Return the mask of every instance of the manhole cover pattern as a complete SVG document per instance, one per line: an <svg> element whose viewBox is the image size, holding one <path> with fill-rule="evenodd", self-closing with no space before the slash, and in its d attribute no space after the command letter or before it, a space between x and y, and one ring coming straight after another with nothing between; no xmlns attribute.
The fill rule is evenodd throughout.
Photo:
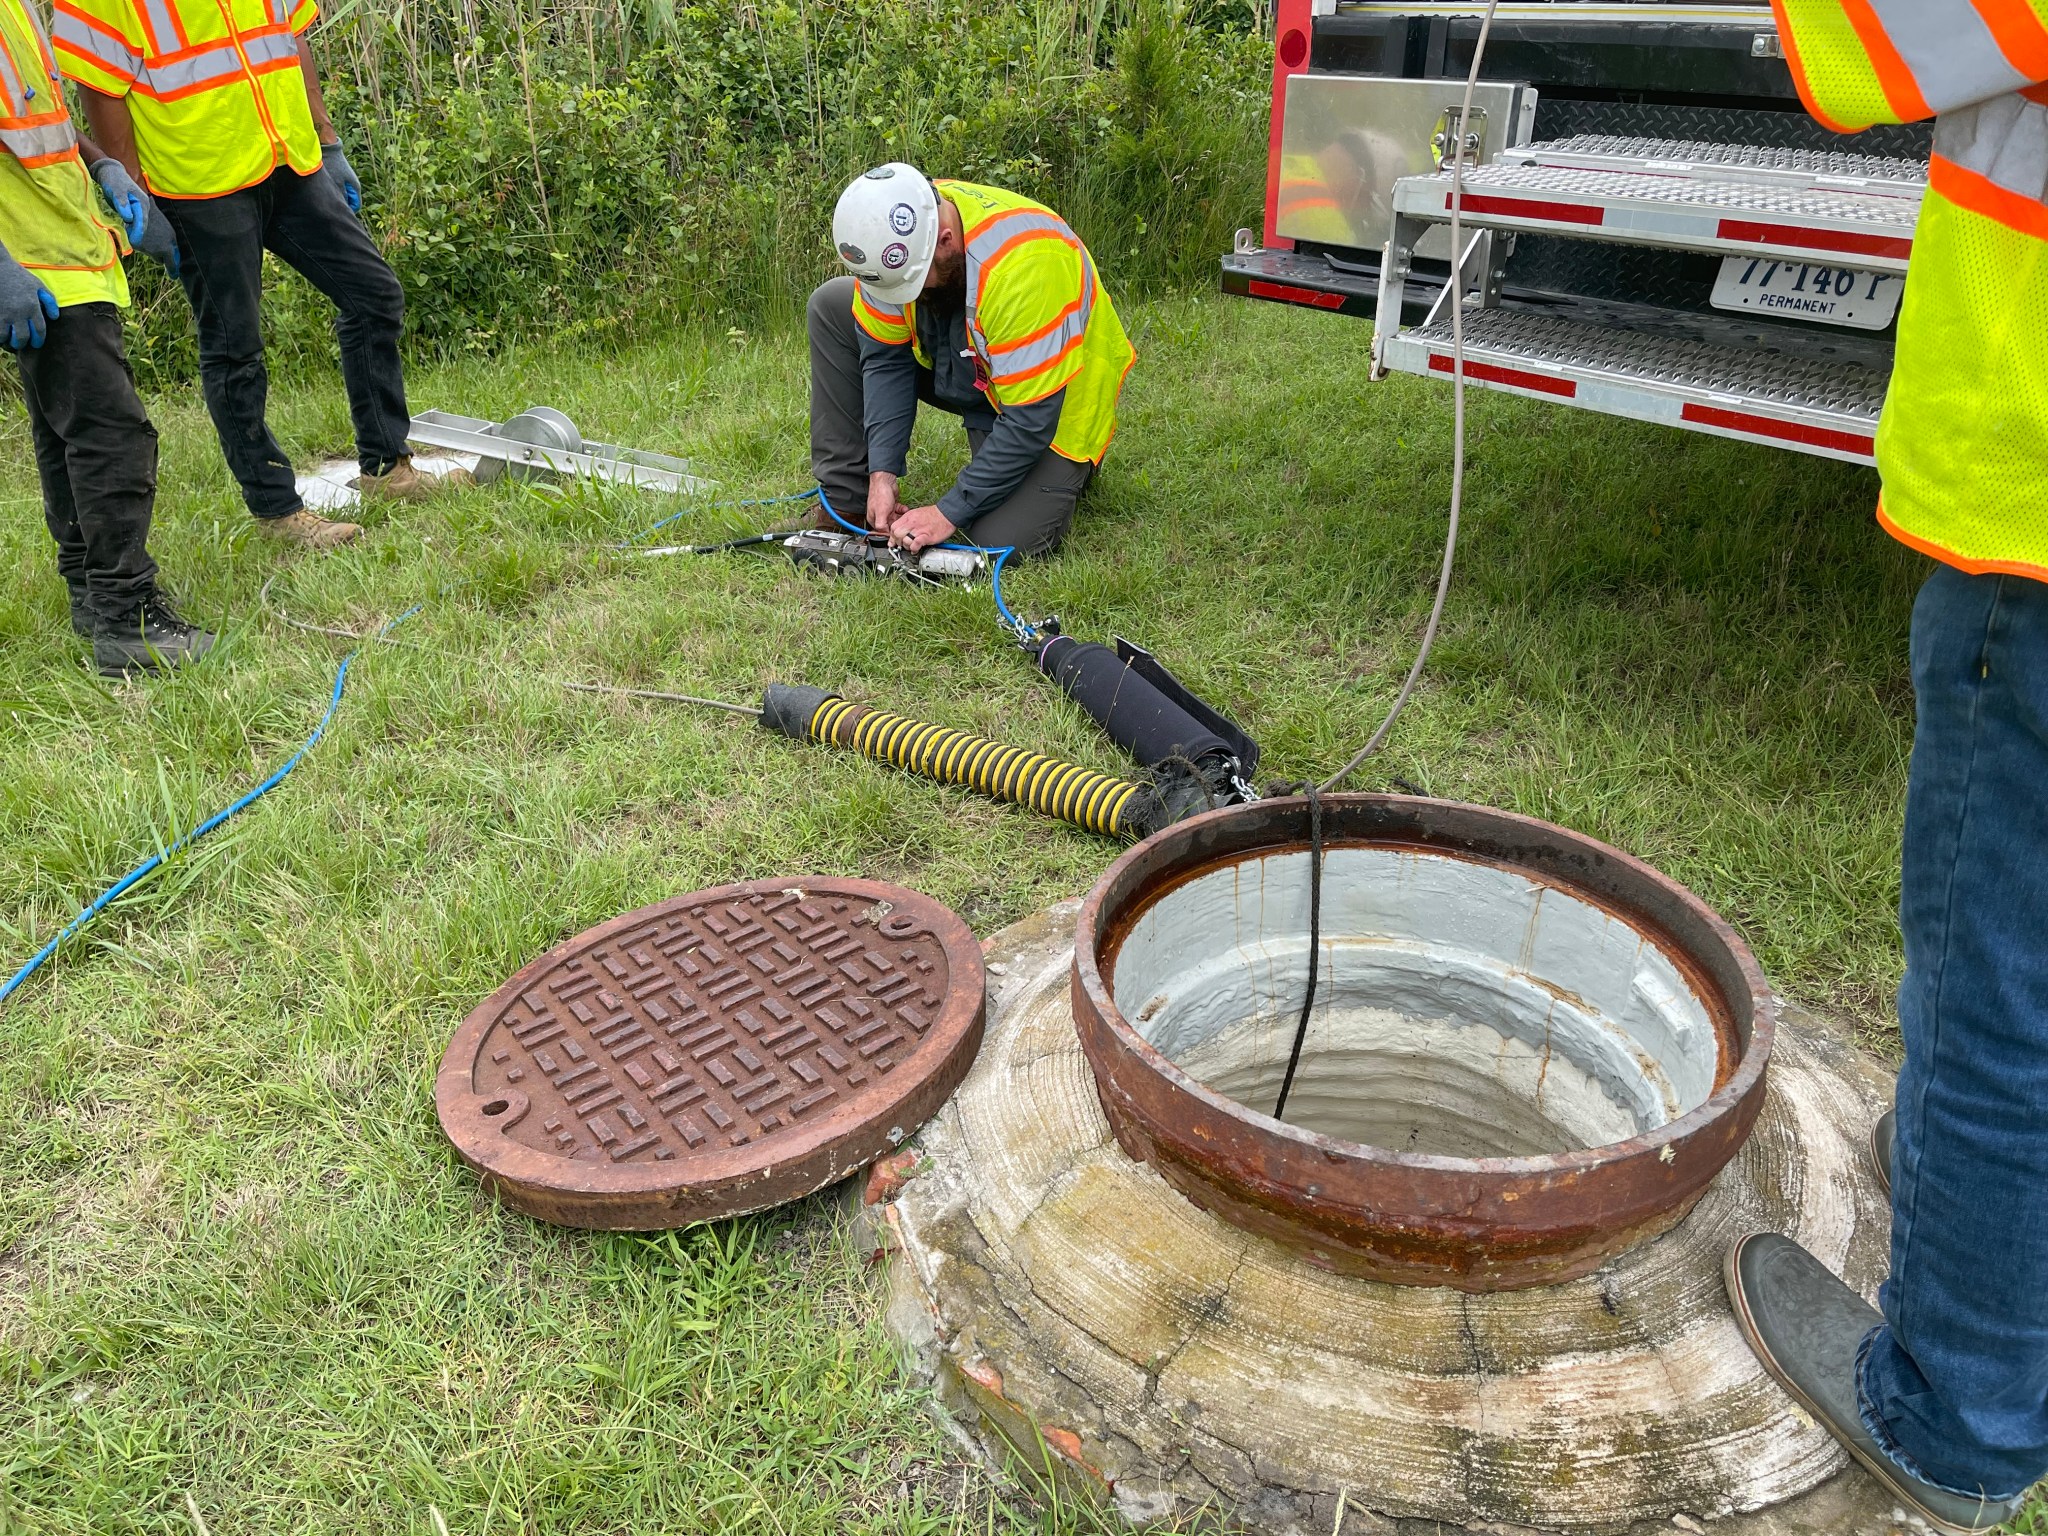
<svg viewBox="0 0 2048 1536"><path fill-rule="evenodd" d="M949 1095L979 1046L984 982L979 946L958 916L921 894L867 880L807 880L725 886L661 902L585 932L528 966L470 1015L450 1046L437 1085L437 1108L451 1141L511 1205L544 1219L597 1228L656 1228L762 1208L819 1188L900 1142Z"/></svg>

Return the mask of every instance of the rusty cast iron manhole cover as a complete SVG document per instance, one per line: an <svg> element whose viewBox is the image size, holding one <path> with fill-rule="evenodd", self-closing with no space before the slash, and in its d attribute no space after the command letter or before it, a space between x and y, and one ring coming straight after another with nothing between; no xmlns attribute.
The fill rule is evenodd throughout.
<svg viewBox="0 0 2048 1536"><path fill-rule="evenodd" d="M975 1058L985 1017L982 952L961 918L922 894L874 881L759 881L708 889L640 909L580 934L527 966L469 1015L447 1049L436 1084L437 1116L458 1152L511 1207L542 1220L590 1229L651 1230L764 1209L822 1188L899 1144L945 1101Z"/></svg>

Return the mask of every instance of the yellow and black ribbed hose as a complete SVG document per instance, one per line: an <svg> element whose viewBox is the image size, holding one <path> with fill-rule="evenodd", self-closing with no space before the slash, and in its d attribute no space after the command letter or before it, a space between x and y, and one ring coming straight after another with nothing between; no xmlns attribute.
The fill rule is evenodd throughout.
<svg viewBox="0 0 2048 1536"><path fill-rule="evenodd" d="M765 692L762 725L794 738L850 748L864 756L940 782L971 788L997 799L1026 806L1089 831L1113 837L1139 838L1165 824L1166 812L1158 792L1151 787L942 726L851 703L823 690L797 685L770 684Z"/></svg>

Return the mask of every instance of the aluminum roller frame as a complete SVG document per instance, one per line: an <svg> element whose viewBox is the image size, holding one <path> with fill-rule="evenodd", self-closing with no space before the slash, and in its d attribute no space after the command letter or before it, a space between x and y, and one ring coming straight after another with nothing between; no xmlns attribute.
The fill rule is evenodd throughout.
<svg viewBox="0 0 2048 1536"><path fill-rule="evenodd" d="M693 494L713 489L717 483L697 476L688 461L667 455L597 442L582 442L577 449L523 442L499 435L499 423L429 409L413 417L407 434L410 441L532 470L544 470L569 477L605 480L673 494Z"/></svg>

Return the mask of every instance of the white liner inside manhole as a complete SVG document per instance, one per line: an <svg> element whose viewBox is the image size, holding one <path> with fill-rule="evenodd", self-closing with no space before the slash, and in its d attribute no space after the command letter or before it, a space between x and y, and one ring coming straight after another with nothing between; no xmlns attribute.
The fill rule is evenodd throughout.
<svg viewBox="0 0 2048 1536"><path fill-rule="evenodd" d="M1286 1114L1289 1123L1350 1142L1459 1159L1546 1155L1621 1141L1667 1124L1702 1104L1714 1090L1721 1046L1710 1012L1667 952L1643 931L1595 904L1500 865L1412 850L1340 846L1325 854L1318 995ZM1144 910L1116 953L1112 986L1118 1009L1152 1046L1207 1088L1266 1113L1275 1105L1307 980L1310 856L1300 849L1245 858L1174 887Z"/></svg>

